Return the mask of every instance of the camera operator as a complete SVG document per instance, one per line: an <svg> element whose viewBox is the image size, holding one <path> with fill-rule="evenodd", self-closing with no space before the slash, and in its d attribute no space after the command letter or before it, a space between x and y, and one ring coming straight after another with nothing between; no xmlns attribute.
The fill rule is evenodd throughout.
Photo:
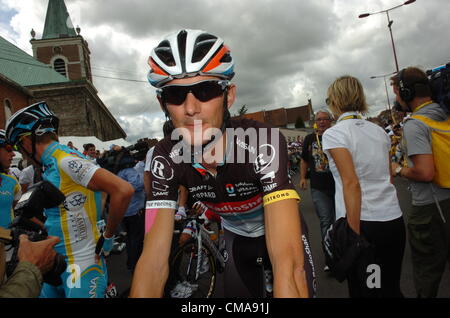
<svg viewBox="0 0 450 318"><path fill-rule="evenodd" d="M45 102L40 102L24 108L15 113L8 121L6 127L7 141L16 146L25 158L45 167L43 179L50 182L62 192L66 198L63 204L57 207L45 209L47 219L45 223L49 235L58 236L62 241L56 245L56 251L67 258L67 271L61 274L62 285L55 286L45 283L41 293L41 297L48 298L65 298L104 297L107 284L107 274L106 263L101 254L110 252L113 244L113 235L116 228L120 223L127 208L134 190L129 184L108 171L97 166L85 158L82 154L59 143L57 134L59 120L49 108ZM100 218L101 212L101 191L108 193L110 197L109 214L105 231L101 234L97 227L97 222Z"/></svg>
<svg viewBox="0 0 450 318"><path fill-rule="evenodd" d="M402 145L405 156L405 167L396 163L391 164L395 176L403 177L409 180L412 200L412 208L407 210L408 234L413 264L413 277L418 298L436 298L441 280L450 256L450 187L448 181L449 171L447 157L441 162L439 154L448 148L447 144L443 145L436 142L430 123L440 124L439 130L444 131L450 130L448 113L435 100L431 84L425 72L417 67L408 67L391 77L391 83L396 99L395 109L412 113L411 117L404 122ZM441 183L443 178L446 184ZM445 74L441 74L443 79Z"/></svg>
<svg viewBox="0 0 450 318"><path fill-rule="evenodd" d="M0 298L34 298L38 297L41 291L43 280L43 274L47 273L52 268L55 258L56 253L53 248L61 239L53 236L38 242L31 242L26 235L21 235L18 253L19 262L16 268L6 281L2 283L5 265L5 256L4 245L0 241Z"/></svg>

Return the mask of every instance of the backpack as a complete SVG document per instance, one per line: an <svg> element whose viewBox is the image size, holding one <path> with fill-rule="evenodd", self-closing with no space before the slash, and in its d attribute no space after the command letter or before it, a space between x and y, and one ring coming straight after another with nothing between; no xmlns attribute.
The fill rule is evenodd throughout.
<svg viewBox="0 0 450 318"><path fill-rule="evenodd" d="M418 115L412 115L411 118L421 121L423 123L431 129L432 147L433 156L435 167L435 174L432 182L443 188L450 188L450 118L444 121L436 121L424 116Z"/></svg>

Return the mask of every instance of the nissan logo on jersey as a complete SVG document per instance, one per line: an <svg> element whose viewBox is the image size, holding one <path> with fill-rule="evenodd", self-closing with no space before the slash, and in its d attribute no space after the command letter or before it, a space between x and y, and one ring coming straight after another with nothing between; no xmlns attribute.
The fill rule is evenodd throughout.
<svg viewBox="0 0 450 318"><path fill-rule="evenodd" d="M152 161L151 168L152 174L155 178L167 180L171 180L172 179L174 175L174 171L170 166L168 160L161 156L156 156Z"/></svg>

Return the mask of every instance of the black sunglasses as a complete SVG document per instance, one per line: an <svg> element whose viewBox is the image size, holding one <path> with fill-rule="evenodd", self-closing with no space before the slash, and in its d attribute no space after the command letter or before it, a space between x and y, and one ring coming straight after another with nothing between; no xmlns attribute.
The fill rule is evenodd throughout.
<svg viewBox="0 0 450 318"><path fill-rule="evenodd" d="M2 144L1 143L0 148L4 148L7 152L12 152L16 149L14 147L9 144Z"/></svg>
<svg viewBox="0 0 450 318"><path fill-rule="evenodd" d="M214 98L221 96L229 85L229 81L223 80L206 80L190 85L168 85L161 88L157 90L157 94L162 100L165 103L173 105L181 105L185 101L187 94L191 92L198 100L202 102L206 102Z"/></svg>

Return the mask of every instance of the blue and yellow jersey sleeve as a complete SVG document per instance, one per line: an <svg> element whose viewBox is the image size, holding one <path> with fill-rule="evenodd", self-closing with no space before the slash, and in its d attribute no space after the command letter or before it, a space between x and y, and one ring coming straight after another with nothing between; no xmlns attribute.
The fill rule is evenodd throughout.
<svg viewBox="0 0 450 318"><path fill-rule="evenodd" d="M14 202L19 200L21 195L21 189L18 180L13 176L1 172L0 177L0 226L5 228L9 226L14 218L14 213L13 206Z"/></svg>

